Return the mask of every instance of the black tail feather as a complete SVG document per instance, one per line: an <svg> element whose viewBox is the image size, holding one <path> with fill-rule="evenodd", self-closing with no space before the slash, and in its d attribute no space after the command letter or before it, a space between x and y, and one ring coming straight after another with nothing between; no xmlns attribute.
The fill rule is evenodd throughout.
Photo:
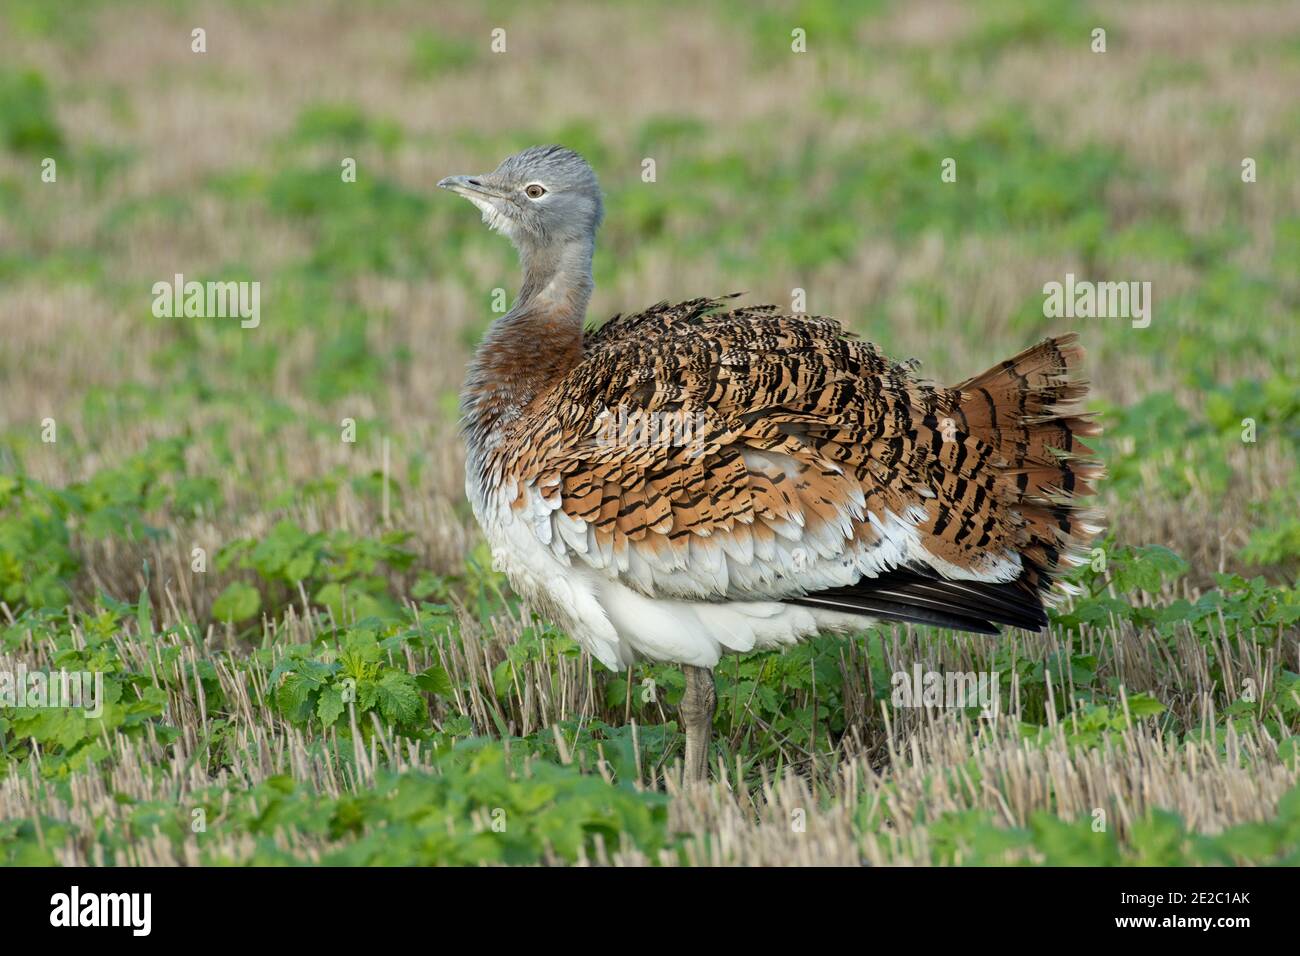
<svg viewBox="0 0 1300 956"><path fill-rule="evenodd" d="M999 583L948 580L925 568L899 568L873 578L864 577L852 586L825 590L789 599L788 603L873 617L885 621L915 623L986 634L999 634L997 623L1037 631L1048 624L1039 593L1017 582Z"/></svg>

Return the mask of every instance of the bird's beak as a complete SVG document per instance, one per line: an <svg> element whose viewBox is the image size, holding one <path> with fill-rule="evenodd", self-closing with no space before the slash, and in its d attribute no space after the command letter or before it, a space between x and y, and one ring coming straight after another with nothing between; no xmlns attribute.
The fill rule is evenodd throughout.
<svg viewBox="0 0 1300 956"><path fill-rule="evenodd" d="M468 198L488 198L497 199L504 198L501 192L485 183L482 176L451 176L438 181L438 186Z"/></svg>

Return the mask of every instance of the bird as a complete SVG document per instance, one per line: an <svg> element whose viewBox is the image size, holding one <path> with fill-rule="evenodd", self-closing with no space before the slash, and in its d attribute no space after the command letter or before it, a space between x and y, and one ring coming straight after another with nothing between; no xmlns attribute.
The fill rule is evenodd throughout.
<svg viewBox="0 0 1300 956"><path fill-rule="evenodd" d="M596 173L578 152L554 145L527 147L485 174L449 176L437 184L476 205L486 225L513 242L523 279L513 307L491 323L469 363L461 396L467 496L498 566L518 595L614 672L644 660L681 665L686 679L678 712L685 735L683 780L708 781L716 696L713 672L723 655L789 647L822 632L855 633L874 623L925 625L995 635L1001 625L1036 631L1048 626L1046 610L1070 590L1060 573L1086 560L1104 517L1085 503L1104 469L1083 439L1101 433L1098 421L1080 408L1089 383L1078 376L1085 353L1075 332L1048 339L951 388L923 380L913 362L895 362L829 318L735 303L736 294L661 303L587 329L593 250L605 208Z"/></svg>

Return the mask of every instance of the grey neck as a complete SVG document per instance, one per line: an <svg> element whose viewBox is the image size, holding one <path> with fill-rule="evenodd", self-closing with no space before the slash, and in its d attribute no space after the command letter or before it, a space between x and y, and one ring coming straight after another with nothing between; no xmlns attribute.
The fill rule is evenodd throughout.
<svg viewBox="0 0 1300 956"><path fill-rule="evenodd" d="M521 244L519 250L524 277L518 300L511 312L516 313L542 311L574 318L581 327L593 288L591 265L594 245L591 237L549 243L543 246Z"/></svg>
<svg viewBox="0 0 1300 956"><path fill-rule="evenodd" d="M555 384L582 359L583 324L593 285L591 273L592 243L591 238L519 249L525 278L517 301L509 312L492 323L470 364L461 400L472 463L481 468L488 439L498 427L514 419L539 393Z"/></svg>

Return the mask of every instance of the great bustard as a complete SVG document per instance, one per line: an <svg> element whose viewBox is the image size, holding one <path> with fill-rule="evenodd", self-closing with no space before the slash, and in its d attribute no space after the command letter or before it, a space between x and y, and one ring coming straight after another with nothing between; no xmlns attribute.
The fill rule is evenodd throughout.
<svg viewBox="0 0 1300 956"><path fill-rule="evenodd" d="M527 148L485 175L448 177L438 184L474 202L488 225L510 237L521 258L524 282L514 307L491 325L469 368L462 400L467 447L467 491L476 516L515 590L615 671L641 658L682 664L687 680L680 711L686 731L686 772L694 781L707 778L715 695L712 672L722 653L787 646L821 631L859 630L869 618L997 634L997 623L1038 630L1047 623L1043 606L1057 571L1074 559L1097 531L1096 518L1075 506L1102 470L1078 437L1099 431L1075 406L1087 387L1072 375L1083 354L1074 334L1047 340L950 389L929 384L824 318L788 315L769 305L725 311L724 300L702 298L612 319L594 332L584 332L595 234L604 214L599 184L590 166L572 150L553 146Z"/></svg>

